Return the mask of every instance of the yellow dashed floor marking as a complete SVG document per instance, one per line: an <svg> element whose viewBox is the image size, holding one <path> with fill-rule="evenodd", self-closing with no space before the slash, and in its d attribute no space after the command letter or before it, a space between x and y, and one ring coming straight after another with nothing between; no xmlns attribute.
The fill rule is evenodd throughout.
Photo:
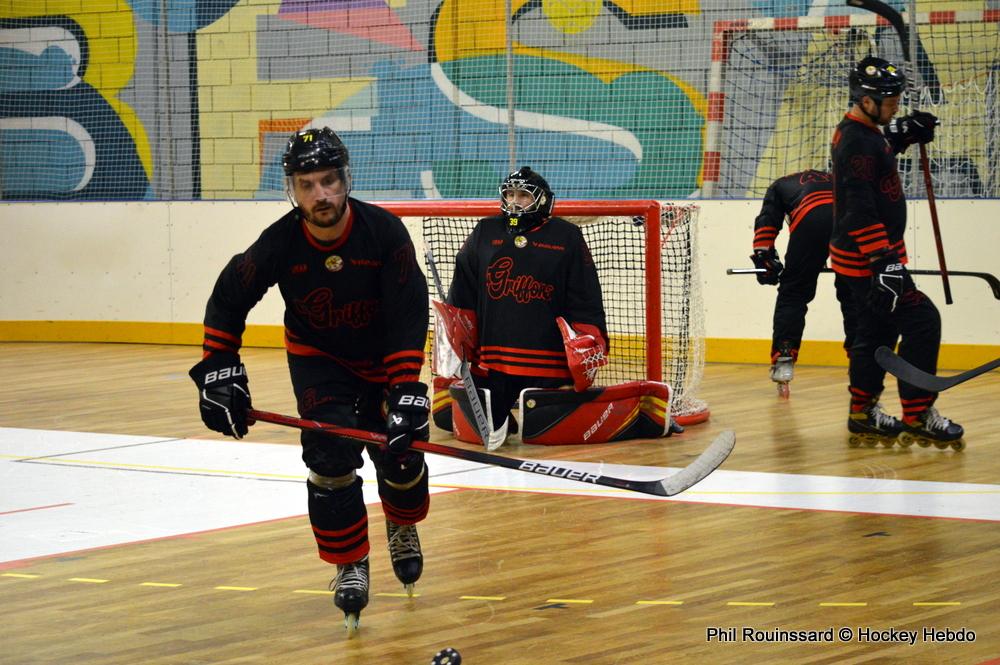
<svg viewBox="0 0 1000 665"><path fill-rule="evenodd" d="M869 604L866 602L821 602L818 606L825 607L864 607Z"/></svg>
<svg viewBox="0 0 1000 665"><path fill-rule="evenodd" d="M962 605L961 601L916 601L911 604L915 607L958 607ZM638 600L633 604L643 606L682 606L686 601L678 600ZM778 604L773 602L739 601L726 601L726 605L732 607L773 607ZM553 604L557 603L587 605L596 603L593 599L548 598L544 603ZM458 600L479 601L506 601L508 596L462 595ZM869 607L869 602L819 602L819 607ZM28 573L2 572L0 577L29 580L43 578L42 574ZM137 586L163 588L178 588L185 585L181 583L151 582L141 582ZM103 584L111 582L111 580L99 578L73 577L66 581L91 584ZM418 593L411 595L400 592L378 592L375 596L391 598L418 598L422 595ZM259 590L259 587L230 586L219 585L212 588L222 591L237 591L246 592ZM311 595L333 595L335 591L310 589L295 589L291 593Z"/></svg>
<svg viewBox="0 0 1000 665"><path fill-rule="evenodd" d="M182 584L176 583L167 583L149 582L139 583L139 586L154 587L172 588L176 588L182 586Z"/></svg>

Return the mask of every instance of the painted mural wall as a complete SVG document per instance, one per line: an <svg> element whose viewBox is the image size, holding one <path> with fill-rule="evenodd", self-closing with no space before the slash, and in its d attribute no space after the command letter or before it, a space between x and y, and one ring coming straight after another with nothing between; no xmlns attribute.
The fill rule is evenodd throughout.
<svg viewBox="0 0 1000 665"><path fill-rule="evenodd" d="M357 193L377 199L491 197L511 161L536 167L564 198L678 198L698 195L714 158L706 158L706 136L723 97L728 119L758 118L753 134L736 124L724 129L723 170L732 181L717 192L727 198L752 198L777 173L773 155L800 151L807 142L822 155L828 128L788 122L788 117L809 117L796 81L807 55L816 60L817 38L788 28L790 17L840 16L849 10L831 0L512 0L509 15L502 0L51 0L44 2L0 1L0 195L6 200L125 200L282 199L280 159L288 133L312 124L334 127L351 149ZM919 2L918 11L947 9L975 13L974 65L946 64L960 33L921 41L947 84L950 69L975 70L975 126L935 177L962 179L958 197L1000 196L990 181L1000 150L1000 140L984 128L1000 126L983 120L997 113L997 2ZM725 87L714 93L711 79L731 51L720 52L720 25L739 25L747 68L727 71ZM755 55L775 27L804 39ZM730 168L740 136L752 136L742 172ZM885 42L884 28L844 35L855 41ZM826 96L842 102L843 72L839 68ZM776 150L778 136L793 138Z"/></svg>

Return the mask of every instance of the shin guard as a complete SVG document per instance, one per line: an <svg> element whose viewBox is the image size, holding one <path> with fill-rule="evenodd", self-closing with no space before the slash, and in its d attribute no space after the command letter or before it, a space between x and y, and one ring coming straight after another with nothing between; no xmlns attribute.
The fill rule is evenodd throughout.
<svg viewBox="0 0 1000 665"><path fill-rule="evenodd" d="M311 471L307 483L309 516L321 559L333 564L353 563L369 553L367 514L362 492L362 481L353 470L347 475L332 477L320 476Z"/></svg>

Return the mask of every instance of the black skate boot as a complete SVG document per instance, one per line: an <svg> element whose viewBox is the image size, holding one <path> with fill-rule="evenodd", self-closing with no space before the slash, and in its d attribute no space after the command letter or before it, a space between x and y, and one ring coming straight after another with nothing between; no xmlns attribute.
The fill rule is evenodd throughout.
<svg viewBox="0 0 1000 665"><path fill-rule="evenodd" d="M870 402L861 412L852 412L849 416L848 425L849 435L848 444L852 449L863 445L872 448L880 444L888 448L893 445L904 428L903 423L898 419L885 413L879 402Z"/></svg>
<svg viewBox="0 0 1000 665"><path fill-rule="evenodd" d="M409 597L414 597L414 583L419 580L422 573L423 563L423 558L416 526L412 525L398 525L387 519L386 524L388 540L388 547L394 572L397 578L403 585Z"/></svg>
<svg viewBox="0 0 1000 665"><path fill-rule="evenodd" d="M345 613L345 624L349 638L354 636L358 630L361 612L368 605L369 589L369 561L367 555L359 561L347 564L337 564L337 575L330 584L330 590L334 592L334 604Z"/></svg>
<svg viewBox="0 0 1000 665"><path fill-rule="evenodd" d="M795 355L787 343L782 343L772 360L772 364L770 370L770 378L776 385L779 396L786 399L790 396L790 381L792 380L794 371Z"/></svg>
<svg viewBox="0 0 1000 665"><path fill-rule="evenodd" d="M932 445L942 450L950 447L957 451L964 450L965 444L963 440L964 430L961 426L940 415L934 407L929 407L921 414L913 424L903 424L904 429L900 435L900 444L907 447L915 443L922 447L928 447Z"/></svg>

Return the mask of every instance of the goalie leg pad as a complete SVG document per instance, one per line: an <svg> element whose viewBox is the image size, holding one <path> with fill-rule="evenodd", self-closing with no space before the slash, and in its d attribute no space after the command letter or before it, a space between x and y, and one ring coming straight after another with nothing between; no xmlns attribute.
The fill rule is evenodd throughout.
<svg viewBox="0 0 1000 665"><path fill-rule="evenodd" d="M437 376L433 378L432 414L433 422L439 428L449 432L453 431L453 417L452 412L454 403L449 389L452 384L456 383L455 379L445 376Z"/></svg>
<svg viewBox="0 0 1000 665"><path fill-rule="evenodd" d="M521 412L522 442L531 444L554 445L603 443L628 439L659 438L674 433L669 416L672 392L668 384L649 381L636 381L603 388L589 388L581 392L566 390L525 389L521 394Z"/></svg>

